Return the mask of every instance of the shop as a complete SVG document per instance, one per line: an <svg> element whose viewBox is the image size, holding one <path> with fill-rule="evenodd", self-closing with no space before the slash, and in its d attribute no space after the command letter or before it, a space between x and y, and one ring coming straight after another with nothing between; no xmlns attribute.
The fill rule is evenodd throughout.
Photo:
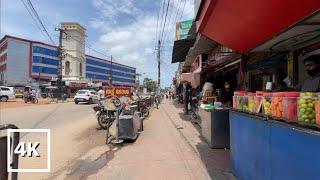
<svg viewBox="0 0 320 180"><path fill-rule="evenodd" d="M239 179L320 179L318 168L320 164L320 156L316 155L320 148L320 128L319 92L312 89L308 92L297 91L298 85L304 83L307 78L303 60L315 54L319 54L320 33L319 29L320 15L319 11L320 1L308 0L303 2L299 1L272 1L264 0L257 2L251 0L239 1L216 1L210 0L201 2L196 18L197 26L197 32L233 50L240 55L239 59L231 60L234 62L239 61L235 71L237 83L233 98L232 109L229 114L230 130L230 145L233 174ZM217 68L208 70L208 74L216 80L224 78L217 73ZM222 74L228 74L226 65L222 65Z"/></svg>

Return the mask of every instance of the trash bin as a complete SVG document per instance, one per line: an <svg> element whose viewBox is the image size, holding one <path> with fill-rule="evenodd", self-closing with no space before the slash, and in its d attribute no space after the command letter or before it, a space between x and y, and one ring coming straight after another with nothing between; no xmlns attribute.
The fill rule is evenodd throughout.
<svg viewBox="0 0 320 180"><path fill-rule="evenodd" d="M205 110L201 108L200 107L199 114L199 115L201 119L201 135L205 140L211 148L229 148L230 146L229 122L229 110L227 109L221 109Z"/></svg>

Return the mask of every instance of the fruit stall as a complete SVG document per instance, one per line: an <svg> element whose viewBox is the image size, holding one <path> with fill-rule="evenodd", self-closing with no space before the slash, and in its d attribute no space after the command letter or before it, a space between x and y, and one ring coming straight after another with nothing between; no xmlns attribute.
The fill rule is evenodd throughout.
<svg viewBox="0 0 320 180"><path fill-rule="evenodd" d="M317 153L320 152L320 93L304 92L262 92L250 93L243 91L238 91L234 93L233 102L233 109L230 113L230 135L231 157L233 169L235 174L238 179L320 179L320 175L318 167L320 167L320 155Z"/></svg>

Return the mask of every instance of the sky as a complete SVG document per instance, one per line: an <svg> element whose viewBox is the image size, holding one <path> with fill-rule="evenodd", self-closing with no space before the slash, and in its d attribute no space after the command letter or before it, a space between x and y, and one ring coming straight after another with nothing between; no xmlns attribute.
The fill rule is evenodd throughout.
<svg viewBox="0 0 320 180"><path fill-rule="evenodd" d="M161 9L163 0L62 0L31 0L32 3L53 40L58 44L58 32L54 30L62 22L77 22L86 28L86 46L90 47L104 54L103 55L87 48L85 53L105 59L109 59L112 54L114 61L136 67L138 73L142 74L141 81L144 77L148 77L157 80L157 69L156 50L155 52L158 31L162 17L161 12L158 20L159 9ZM36 23L28 13L21 0L1 0L1 38L5 35L17 36L23 38L52 44L49 39L40 28L37 27ZM161 86L166 87L170 86L172 79L177 68L177 64L171 64L171 57L175 31L175 22L192 19L194 17L193 6L193 0L170 0L170 5L168 11L166 28L164 32L164 40L162 44L161 63ZM166 4L169 1L165 0Z"/></svg>

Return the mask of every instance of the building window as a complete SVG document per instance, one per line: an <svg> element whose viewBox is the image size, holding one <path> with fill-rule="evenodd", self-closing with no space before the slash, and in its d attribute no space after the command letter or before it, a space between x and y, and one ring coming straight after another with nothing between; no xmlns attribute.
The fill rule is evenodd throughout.
<svg viewBox="0 0 320 180"><path fill-rule="evenodd" d="M70 73L70 63L71 62L67 61L65 63L65 74L67 77Z"/></svg>
<svg viewBox="0 0 320 180"><path fill-rule="evenodd" d="M79 71L81 77L82 75L82 63L80 63L79 66Z"/></svg>

